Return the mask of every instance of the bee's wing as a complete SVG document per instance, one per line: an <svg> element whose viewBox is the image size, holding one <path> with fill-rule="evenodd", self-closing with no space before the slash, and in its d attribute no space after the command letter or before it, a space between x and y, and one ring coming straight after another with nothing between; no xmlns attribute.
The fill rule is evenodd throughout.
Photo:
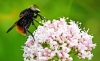
<svg viewBox="0 0 100 61"><path fill-rule="evenodd" d="M8 29L6 33L8 33L10 31L17 25L18 21L19 21L25 16L27 12L21 16L19 20L18 20Z"/></svg>
<svg viewBox="0 0 100 61"><path fill-rule="evenodd" d="M18 21L17 21L7 30L6 34L7 33L13 29L16 25Z"/></svg>

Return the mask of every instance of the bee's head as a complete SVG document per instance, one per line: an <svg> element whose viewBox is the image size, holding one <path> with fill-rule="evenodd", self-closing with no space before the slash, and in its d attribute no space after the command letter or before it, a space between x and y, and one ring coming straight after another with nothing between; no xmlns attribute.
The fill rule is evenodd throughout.
<svg viewBox="0 0 100 61"><path fill-rule="evenodd" d="M39 13L40 11L36 5L33 5L29 8L36 13Z"/></svg>

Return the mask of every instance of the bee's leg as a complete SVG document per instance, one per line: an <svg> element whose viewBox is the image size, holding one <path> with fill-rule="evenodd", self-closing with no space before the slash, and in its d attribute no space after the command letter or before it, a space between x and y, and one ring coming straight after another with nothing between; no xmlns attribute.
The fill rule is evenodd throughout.
<svg viewBox="0 0 100 61"><path fill-rule="evenodd" d="M26 38L28 38L28 33L26 31Z"/></svg>
<svg viewBox="0 0 100 61"><path fill-rule="evenodd" d="M32 20L32 26L33 24L36 29L37 29L37 28L34 22Z"/></svg>
<svg viewBox="0 0 100 61"><path fill-rule="evenodd" d="M39 13L38 15L41 19L41 20L45 19L45 17L40 15Z"/></svg>
<svg viewBox="0 0 100 61"><path fill-rule="evenodd" d="M45 18L39 14L38 14L33 17L36 18L37 18L38 15L41 19L42 20ZM33 19L35 21L39 24L43 26L43 24L39 23L37 20ZM34 24L34 22L32 23ZM34 26L35 26L36 25L34 25Z"/></svg>
<svg viewBox="0 0 100 61"><path fill-rule="evenodd" d="M40 16L38 14L34 16L32 23L32 25L34 25L36 29L37 29L37 28L34 23L35 20L38 24L42 25L44 25L40 23L36 20L34 19L38 17L36 16ZM42 19L42 18L41 17L41 19Z"/></svg>
<svg viewBox="0 0 100 61"><path fill-rule="evenodd" d="M28 34L29 32L33 38L34 42L35 40L34 35L28 30L27 29Z"/></svg>
<svg viewBox="0 0 100 61"><path fill-rule="evenodd" d="M43 24L38 22L37 20L33 20L35 21L39 24L43 26Z"/></svg>
<svg viewBox="0 0 100 61"><path fill-rule="evenodd" d="M42 19L45 23L47 19L43 16L39 14L37 14L41 19L41 21Z"/></svg>
<svg viewBox="0 0 100 61"><path fill-rule="evenodd" d="M28 39L28 33L30 33L33 38L33 39L35 41L34 35L28 29L25 28L25 31L26 31L26 35ZM27 32L29 32L27 33Z"/></svg>

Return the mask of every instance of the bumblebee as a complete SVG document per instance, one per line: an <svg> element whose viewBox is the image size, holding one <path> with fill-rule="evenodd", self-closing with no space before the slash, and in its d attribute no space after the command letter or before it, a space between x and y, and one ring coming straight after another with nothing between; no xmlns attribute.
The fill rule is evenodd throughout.
<svg viewBox="0 0 100 61"><path fill-rule="evenodd" d="M34 20L38 17L40 17L42 21L44 18L44 17L39 14L40 12L40 11L36 5L33 5L28 8L22 11L19 16L20 18L8 29L6 33L10 32L10 31L16 26L18 32L20 32L22 34L26 35L28 38L28 33L30 33L33 38L34 38L33 34L27 29L30 27L30 24L34 25L35 29L36 27L34 23L34 21L35 21L41 25L43 24L40 23L36 20Z"/></svg>

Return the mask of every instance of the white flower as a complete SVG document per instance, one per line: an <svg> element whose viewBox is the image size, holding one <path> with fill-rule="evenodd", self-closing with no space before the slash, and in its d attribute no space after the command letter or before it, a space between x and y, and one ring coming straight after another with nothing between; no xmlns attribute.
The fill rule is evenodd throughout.
<svg viewBox="0 0 100 61"><path fill-rule="evenodd" d="M52 23L49 19L48 21L43 23L43 26L38 26L37 30L32 34L34 34L35 42L34 40L31 35L30 37L29 35L29 37L26 42L24 47L23 48L24 52L23 57L24 57L24 61L49 61L47 60L56 61L73 61L73 56L70 54L76 55L81 59L89 58L87 59L91 60L93 56L93 54L91 52L92 49L95 48L96 44L93 44L92 41L93 36L89 35L86 31L84 31L81 29L80 28L78 25L79 25L79 23L75 23L75 22L71 20L70 22L66 22L67 19L63 18L60 18L60 20L53 20Z"/></svg>

